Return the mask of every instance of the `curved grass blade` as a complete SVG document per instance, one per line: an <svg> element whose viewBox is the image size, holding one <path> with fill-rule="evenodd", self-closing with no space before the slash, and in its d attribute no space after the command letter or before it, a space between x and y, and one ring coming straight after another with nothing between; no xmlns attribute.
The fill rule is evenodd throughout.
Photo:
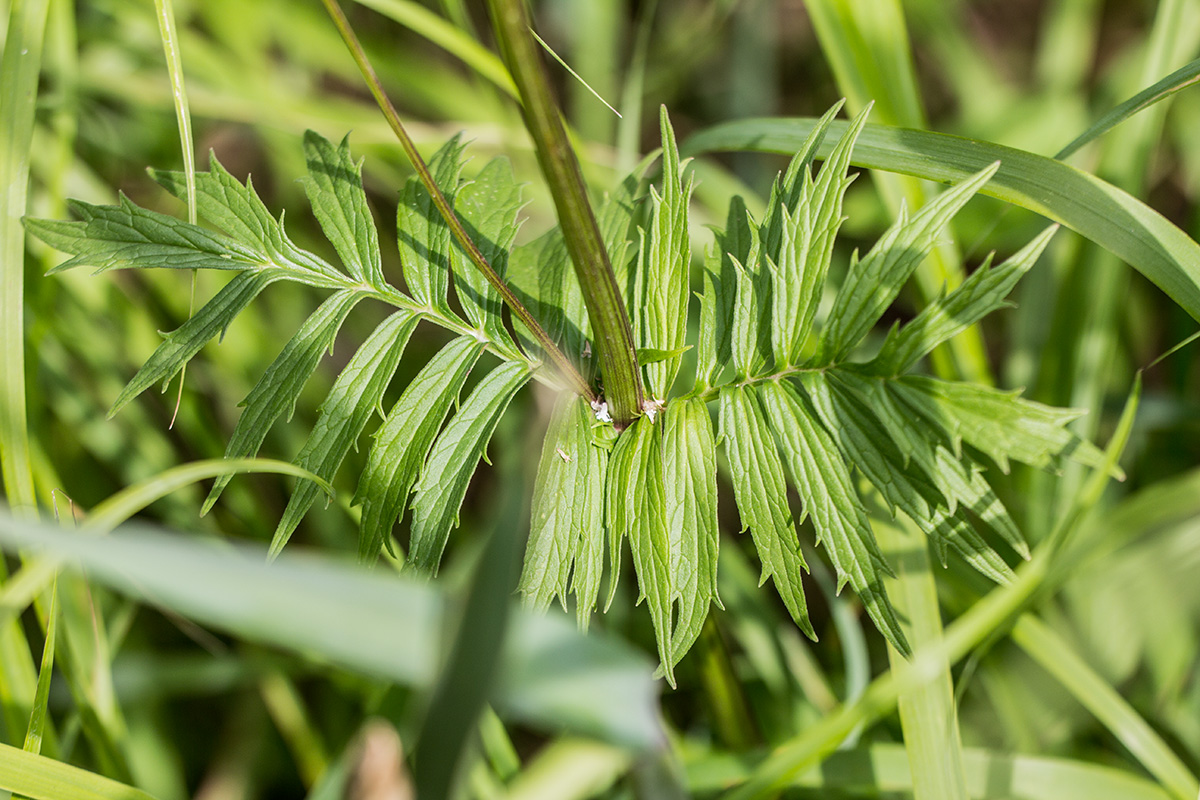
<svg viewBox="0 0 1200 800"><path fill-rule="evenodd" d="M403 513L411 490L419 475L434 440L451 406L457 402L461 388L483 349L483 345L473 337L463 336L442 348L410 382L374 436L367 466L359 480L354 503L362 505L359 548L359 559L372 564L378 556L382 545L392 549L390 533L393 525Z"/></svg>
<svg viewBox="0 0 1200 800"><path fill-rule="evenodd" d="M908 657L911 652L906 636L900 626L882 583L882 575L892 573L879 549L836 443L789 384L766 382L761 390L766 415L786 457L793 483L812 519L818 543L824 541L838 575L839 590L847 582L854 589L878 629L899 652Z"/></svg>
<svg viewBox="0 0 1200 800"><path fill-rule="evenodd" d="M744 528L749 528L762 565L759 586L770 577L795 622L806 635L815 641L816 635L809 620L802 582L802 572L807 570L788 505L782 463L758 399L750 387L728 387L720 391L720 428L725 444L736 501Z"/></svg>
<svg viewBox="0 0 1200 800"><path fill-rule="evenodd" d="M23 746L24 751L35 754L40 753L48 715L48 707L51 679L54 667L59 611L59 603L57 581L50 588L50 604L46 612L45 639L32 711Z"/></svg>
<svg viewBox="0 0 1200 800"><path fill-rule="evenodd" d="M903 173L941 182L958 182L997 160L1001 168L980 193L1032 210L1087 237L1143 273L1194 318L1200 319L1200 244L1145 204L1107 182L1055 160L1021 150L950 135L867 124L857 142L850 162L857 166ZM725 123L696 134L686 141L681 151L693 155L709 151L750 150L790 154L800 147L815 123L813 119L756 119ZM830 136L844 133L846 123L836 121L830 125Z"/></svg>
<svg viewBox="0 0 1200 800"><path fill-rule="evenodd" d="M179 328L166 335L165 339L125 387L114 402L108 414L110 418L145 390L158 383L166 384L212 339L225 331L236 316L269 284L288 277L283 269L270 268L239 273L193 316Z"/></svg>
<svg viewBox="0 0 1200 800"><path fill-rule="evenodd" d="M263 374L242 404L246 406L231 435L225 451L225 459L238 459L255 455L276 419L284 413L290 419L300 392L316 368L323 353L331 348L343 321L363 295L353 290L343 290L332 295L308 318ZM209 512L232 477L231 473L218 477L201 509L201 517Z"/></svg>
<svg viewBox="0 0 1200 800"><path fill-rule="evenodd" d="M349 449L355 445L371 414L379 407L383 393L391 380L407 342L419 319L407 311L397 311L382 322L358 350L338 377L321 407L320 415L295 462L328 481L332 479ZM272 539L269 557L276 557L317 497L319 485L307 480L298 482Z"/></svg>
<svg viewBox="0 0 1200 800"><path fill-rule="evenodd" d="M1178 92L1200 81L1200 59L1197 59L1172 73L1119 105L1104 115L1085 131L1055 155L1056 159L1064 160L1087 144L1099 138L1131 117Z"/></svg>
<svg viewBox="0 0 1200 800"><path fill-rule="evenodd" d="M33 800L59 800L68 796L74 800L156 800L152 796L138 789L64 763L0 743L0 789Z"/></svg>
<svg viewBox="0 0 1200 800"><path fill-rule="evenodd" d="M321 658L370 676L425 690L439 675L444 632L450 624L447 597L430 586L333 562L324 557L286 554L268 565L260 548L233 548L225 541L202 540L158 529L127 530L101 540L63 531L52 525L20 522L0 513L0 542L7 549L70 559L88 571L89 579L243 638ZM500 714L550 730L569 730L636 750L654 750L664 745L649 661L619 641L595 633L584 637L563 615L534 615L517 610L510 619L511 632L490 697ZM110 796L68 793L42 794L49 800ZM128 800L149 800L141 792L111 796ZM13 774L0 767L0 782ZM14 749L0 747L4 758Z"/></svg>
<svg viewBox="0 0 1200 800"><path fill-rule="evenodd" d="M486 448L496 425L516 393L532 377L525 364L508 362L495 369L480 381L438 437L422 470L412 505L413 515L408 563L424 573L435 573L451 530L459 524L458 516L468 485L480 458L486 459Z"/></svg>
<svg viewBox="0 0 1200 800"><path fill-rule="evenodd" d="M314 213L323 231L336 250L349 276L375 287L386 286L382 270L377 230L362 186L361 161L355 162L350 155L349 134L337 146L310 129L304 133L304 147L309 174L302 182Z"/></svg>

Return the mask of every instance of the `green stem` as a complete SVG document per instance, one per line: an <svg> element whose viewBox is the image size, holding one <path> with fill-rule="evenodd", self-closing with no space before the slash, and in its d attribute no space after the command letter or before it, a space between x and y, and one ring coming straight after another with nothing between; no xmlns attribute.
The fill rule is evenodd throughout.
<svg viewBox="0 0 1200 800"><path fill-rule="evenodd" d="M337 0L322 0L335 25L357 64L374 98L436 206L453 234L470 260L496 290L515 316L534 336L543 350L567 379L575 391L593 402L597 398L588 383L519 299L488 262L468 234L436 182L403 125Z"/></svg>
<svg viewBox="0 0 1200 800"><path fill-rule="evenodd" d="M592 326L610 410L618 427L626 425L642 412L643 392L631 325L585 187L576 155L571 147L545 73L524 0L489 0L488 5L502 54L518 88L527 127L535 144L538 160L554 200L565 243L575 267Z"/></svg>

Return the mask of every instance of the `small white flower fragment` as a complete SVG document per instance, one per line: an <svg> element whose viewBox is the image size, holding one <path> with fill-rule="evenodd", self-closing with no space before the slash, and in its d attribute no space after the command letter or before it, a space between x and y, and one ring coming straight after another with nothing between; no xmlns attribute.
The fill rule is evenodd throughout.
<svg viewBox="0 0 1200 800"><path fill-rule="evenodd" d="M654 399L650 399L643 402L643 411L653 424L657 415L665 406L665 401Z"/></svg>
<svg viewBox="0 0 1200 800"><path fill-rule="evenodd" d="M566 463L571 463L573 459L569 454L560 447L556 448L556 454Z"/></svg>
<svg viewBox="0 0 1200 800"><path fill-rule="evenodd" d="M592 408L598 421L606 423L612 423L613 419L608 409L608 404L604 401L596 400L591 403Z"/></svg>

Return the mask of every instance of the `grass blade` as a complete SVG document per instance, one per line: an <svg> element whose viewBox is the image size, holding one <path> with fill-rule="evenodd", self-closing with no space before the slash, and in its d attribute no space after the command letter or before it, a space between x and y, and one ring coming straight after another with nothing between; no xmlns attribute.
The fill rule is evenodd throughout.
<svg viewBox="0 0 1200 800"><path fill-rule="evenodd" d="M156 800L152 796L132 787L72 766L0 743L0 788L32 800L60 800L67 797L77 800Z"/></svg>

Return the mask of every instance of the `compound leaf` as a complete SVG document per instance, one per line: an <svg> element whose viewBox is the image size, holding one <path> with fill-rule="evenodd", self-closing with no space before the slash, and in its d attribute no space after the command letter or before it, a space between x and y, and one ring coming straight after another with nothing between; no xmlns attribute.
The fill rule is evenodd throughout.
<svg viewBox="0 0 1200 800"><path fill-rule="evenodd" d="M378 557L381 545L386 545L391 552L391 528L403 512L411 490L419 475L434 440L452 406L458 399L461 388L483 349L483 345L472 336L461 336L442 348L409 383L375 434L367 465L359 481L354 503L362 505L359 550L359 559L370 563Z"/></svg>
<svg viewBox="0 0 1200 800"><path fill-rule="evenodd" d="M458 516L469 482L497 424L515 394L531 378L526 364L510 362L501 365L481 380L438 437L423 468L412 505L413 513L409 558L408 562L421 572L435 573L451 529L458 525Z"/></svg>
<svg viewBox="0 0 1200 800"><path fill-rule="evenodd" d="M331 348L344 319L363 295L355 290L342 290L332 295L308 318L259 379L243 403L245 407L232 433L224 454L227 459L245 458L255 455L276 419L285 414L290 419L299 393L316 368L323 353ZM202 516L210 510L232 478L232 473L218 476L201 510Z"/></svg>
<svg viewBox="0 0 1200 800"><path fill-rule="evenodd" d="M409 338L419 319L408 311L397 311L383 321L357 351L339 375L321 407L319 416L295 463L328 481L332 480L345 455L356 443L373 411L378 408L384 391L391 380ZM271 557L278 555L316 498L320 486L311 481L300 481L294 491L273 537L269 552Z"/></svg>
<svg viewBox="0 0 1200 800"><path fill-rule="evenodd" d="M121 392L109 412L110 417L145 390L157 383L169 381L183 368L184 364L197 354L207 342L224 331L236 316L269 284L287 276L282 269L264 269L239 273L194 315L179 328L167 334L164 340Z"/></svg>
<svg viewBox="0 0 1200 800"><path fill-rule="evenodd" d="M361 161L354 161L350 154L348 134L338 146L309 129L304 136L304 146L309 175L302 181L314 213L323 231L335 248L346 270L351 277L377 287L386 285L382 270L377 230L362 186Z"/></svg>
<svg viewBox="0 0 1200 800"><path fill-rule="evenodd" d="M812 639L817 639L808 617L801 577L807 566L800 551L798 539L788 506L783 468L777 449L754 390L747 386L722 387L720 394L720 426L726 449L736 502L744 526L749 528L762 565L760 585L770 576L795 622Z"/></svg>

